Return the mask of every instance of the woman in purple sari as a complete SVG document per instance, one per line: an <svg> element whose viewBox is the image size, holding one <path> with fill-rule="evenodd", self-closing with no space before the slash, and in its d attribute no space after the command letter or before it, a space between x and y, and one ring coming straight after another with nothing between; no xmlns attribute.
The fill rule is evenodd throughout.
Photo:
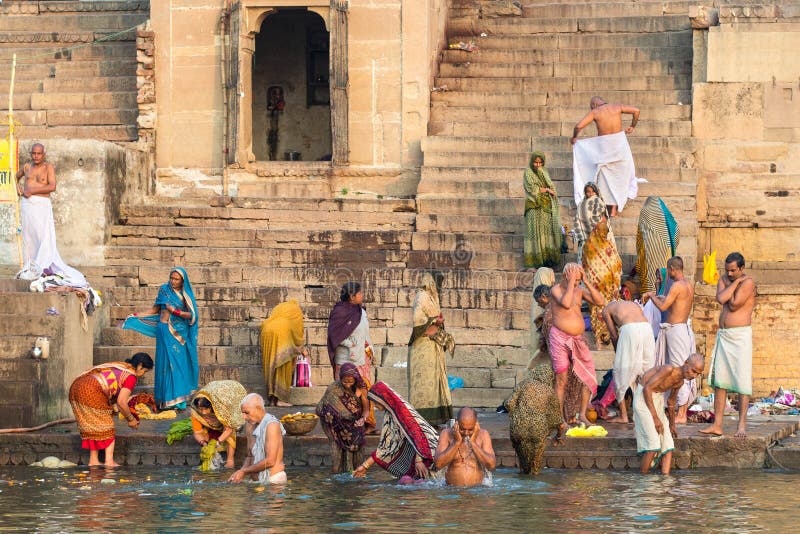
<svg viewBox="0 0 800 534"><path fill-rule="evenodd" d="M152 308L141 314L134 314L125 320L123 327L156 339L154 398L160 408L171 408L184 409L187 402L197 389L199 372L197 344L198 330L198 311L193 291L186 271L181 267L174 267L170 272L169 282L161 286Z"/></svg>
<svg viewBox="0 0 800 534"><path fill-rule="evenodd" d="M350 363L344 363L339 370L339 380L330 384L316 408L316 412L320 419L322 428L329 440L332 456L332 469L334 473L352 471L361 461L362 451L365 440L365 419L369 413L370 408L367 396L367 387L356 366Z"/></svg>

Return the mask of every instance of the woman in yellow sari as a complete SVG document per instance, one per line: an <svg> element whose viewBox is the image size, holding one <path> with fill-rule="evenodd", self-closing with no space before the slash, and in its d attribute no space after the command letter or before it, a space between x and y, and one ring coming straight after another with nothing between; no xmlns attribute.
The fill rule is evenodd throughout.
<svg viewBox="0 0 800 534"><path fill-rule="evenodd" d="M298 303L294 300L289 300L276 306L261 326L260 341L262 351L264 372L268 397L268 404L279 406L291 406L289 401L295 357L300 354L308 356L307 350L304 346L304 324L302 311Z"/></svg>
<svg viewBox="0 0 800 534"><path fill-rule="evenodd" d="M452 335L446 332L439 302L439 285L431 273L425 273L422 280L422 288L418 291L413 304L413 329L409 344L407 368L409 393L408 397L411 404L431 425L443 424L453 417L451 396L448 384L445 356L445 352L453 353L455 345Z"/></svg>

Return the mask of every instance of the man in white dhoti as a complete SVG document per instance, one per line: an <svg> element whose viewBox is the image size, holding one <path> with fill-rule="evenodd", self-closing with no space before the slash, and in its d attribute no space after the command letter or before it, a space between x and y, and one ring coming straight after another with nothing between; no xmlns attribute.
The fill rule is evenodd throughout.
<svg viewBox="0 0 800 534"><path fill-rule="evenodd" d="M249 393L241 402L241 411L245 419L248 450L248 455L242 467L231 475L228 482L239 483L247 476L249 480L256 481L262 484L287 484L287 478L283 456L283 436L285 432L280 422L272 415L267 413L263 397L255 393Z"/></svg>
<svg viewBox="0 0 800 534"><path fill-rule="evenodd" d="M583 200L584 188L587 182L596 182L600 191L600 196L608 203L609 215L613 217L623 210L627 200L635 198L638 194L638 181L635 174L635 167L632 154L626 135L632 133L639 119L640 109L624 104L608 103L595 96L590 101L591 111L575 125L571 141L573 147L574 197L577 206ZM599 136L578 141L579 132L594 121ZM634 115L630 125L623 133L622 113Z"/></svg>
<svg viewBox="0 0 800 534"><path fill-rule="evenodd" d="M45 147L37 142L31 149L31 162L25 164L17 174L18 186L18 193L22 197L20 201L24 258L24 269L17 274L17 278L33 280L45 274L55 274L63 277L67 285L75 287L88 287L88 283L82 273L67 265L60 256L57 247L52 205L49 196L56 188L56 180L54 166L46 161Z"/></svg>
<svg viewBox="0 0 800 534"><path fill-rule="evenodd" d="M620 409L620 417L608 421L613 423L617 422L628 423L628 418L625 397L627 390L634 388L638 379L654 366L655 341L652 335L652 329L645 317L639 304L628 301L616 300L608 304L603 310L602 317L608 328L615 351L612 387Z"/></svg>
<svg viewBox="0 0 800 534"><path fill-rule="evenodd" d="M670 473L674 440L677 436L675 425L675 406L677 394L680 384L687 380L693 379L703 371L705 363L702 356L695 353L690 356L682 366L678 367L669 364L655 367L646 373L640 378L634 394L633 406L635 430L637 442L637 452L642 455L641 472L646 473L661 461L661 472L666 475ZM667 400L667 413L665 416L663 392L672 391Z"/></svg>
<svg viewBox="0 0 800 534"><path fill-rule="evenodd" d="M752 317L757 290L754 280L744 273L744 258L738 251L728 255L725 261L726 274L720 277L717 288L716 299L722 306L719 322L719 327L711 361L709 383L715 390L714 408L715 418L714 423L700 432L710 434L723 435L723 417L728 391L739 393L739 422L735 437L746 437L746 418L752 387Z"/></svg>
<svg viewBox="0 0 800 534"><path fill-rule="evenodd" d="M661 311L666 313L666 321L660 324L660 330L656 344L656 365L662 365L667 363L677 366L682 365L691 354L695 352L695 339L690 322L690 318L693 302L694 290L692 285L684 278L682 258L675 256L667 261L667 274L672 283L666 296L660 296L652 292L645 293L645 297ZM682 424L687 422L687 409L696 397L696 381L692 380L682 385L677 397L678 411L675 423Z"/></svg>

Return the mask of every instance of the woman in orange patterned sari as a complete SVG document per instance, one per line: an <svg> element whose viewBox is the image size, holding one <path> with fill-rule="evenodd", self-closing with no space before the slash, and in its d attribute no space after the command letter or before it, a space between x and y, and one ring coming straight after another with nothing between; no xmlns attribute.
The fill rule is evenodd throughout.
<svg viewBox="0 0 800 534"><path fill-rule="evenodd" d="M585 197L578 209L576 228L580 229L578 240L582 243L580 257L588 282L597 287L608 302L618 297L621 284L622 264L616 245L614 237L605 214L605 204L594 183L588 182L584 188ZM598 343L608 344L610 340L609 332L601 316L602 308L592 305L590 309L591 326Z"/></svg>
<svg viewBox="0 0 800 534"><path fill-rule="evenodd" d="M99 450L105 450L105 467L118 467L113 458L115 440L115 431L113 417L114 404L127 420L129 428L138 428L139 420L128 408L128 401L137 379L153 368L154 362L147 353L138 353L124 362L111 362L93 367L74 380L69 391L69 400L76 418L82 440L82 447L90 450L89 466L103 465L99 460Z"/></svg>

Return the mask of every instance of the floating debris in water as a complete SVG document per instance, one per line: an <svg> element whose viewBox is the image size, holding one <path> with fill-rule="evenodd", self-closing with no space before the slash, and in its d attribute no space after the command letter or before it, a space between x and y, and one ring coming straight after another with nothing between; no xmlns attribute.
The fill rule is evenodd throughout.
<svg viewBox="0 0 800 534"><path fill-rule="evenodd" d="M186 488L188 489L184 489L178 490L178 494L182 495L186 495L189 496L193 494L193 491L194 490Z"/></svg>
<svg viewBox="0 0 800 534"><path fill-rule="evenodd" d="M255 493L256 492L261 492L265 491L265 487L263 486L258 486L254 488Z"/></svg>
<svg viewBox="0 0 800 534"><path fill-rule="evenodd" d="M100 480L101 485L102 484L115 484L118 482L114 479L108 478L104 478Z"/></svg>
<svg viewBox="0 0 800 534"><path fill-rule="evenodd" d="M88 485L84 485L77 489L85 491L93 489L92 488L92 487Z"/></svg>

